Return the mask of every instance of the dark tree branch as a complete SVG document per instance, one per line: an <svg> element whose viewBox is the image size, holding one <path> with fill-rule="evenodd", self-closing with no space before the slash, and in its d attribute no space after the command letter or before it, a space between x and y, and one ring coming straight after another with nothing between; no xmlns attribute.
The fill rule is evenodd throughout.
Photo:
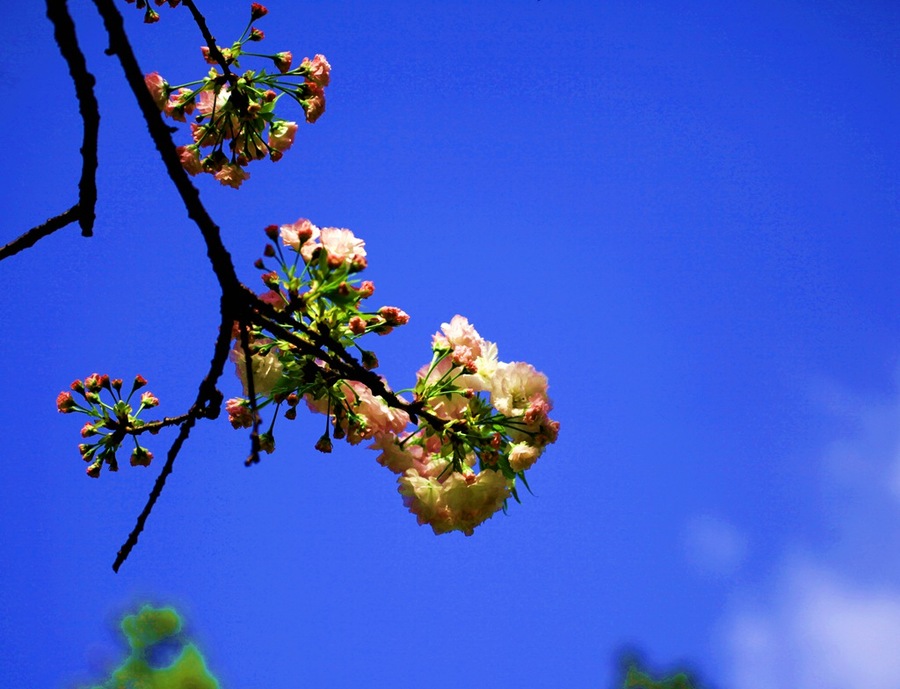
<svg viewBox="0 0 900 689"><path fill-rule="evenodd" d="M188 8L191 13L193 18L205 40L210 51L210 55L219 65L223 70L224 75L230 79L234 76L230 69L228 62L217 46L215 37L211 33L206 23L205 18L200 12L192 0L183 0L183 5Z"/></svg>
<svg viewBox="0 0 900 689"><path fill-rule="evenodd" d="M70 74L74 83L83 124L82 169L79 185L78 220L84 237L92 237L97 197L96 174L98 163L97 149L100 118L99 107L94 92L95 78L87 69L86 61L78 43L74 24L68 11L66 0L47 0L47 16L54 25L54 37L62 55L68 65Z"/></svg>
<svg viewBox="0 0 900 689"><path fill-rule="evenodd" d="M39 240L72 223L79 219L79 205L77 204L64 212L27 231L17 238L0 248L0 261L32 246Z"/></svg>
<svg viewBox="0 0 900 689"><path fill-rule="evenodd" d="M102 17L110 40L107 53L117 55L124 71L126 79L134 94L147 124L149 132L164 163L168 174L180 195L190 218L199 228L207 247L207 253L218 281L224 293L231 295L236 293L240 285L230 256L221 239L220 230L200 201L199 192L190 181L180 162L171 134L171 130L162 119L158 108L144 82L144 77L124 30L122 17L111 0L93 0Z"/></svg>
<svg viewBox="0 0 900 689"><path fill-rule="evenodd" d="M165 464L134 527L123 545L118 552L112 569L117 572L135 546L149 516L164 487L168 475L172 473L175 460L197 419L202 418L216 419L220 411L222 396L215 386L223 371L230 347L232 320L228 314L227 306L223 297L221 304L222 317L212 359L206 376L200 385L197 397L188 413L188 417L181 426L179 433L169 450Z"/></svg>

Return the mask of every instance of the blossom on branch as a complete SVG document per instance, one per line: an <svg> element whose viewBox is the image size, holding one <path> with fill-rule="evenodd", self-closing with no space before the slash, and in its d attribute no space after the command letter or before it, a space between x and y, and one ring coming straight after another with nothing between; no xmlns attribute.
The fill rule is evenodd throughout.
<svg viewBox="0 0 900 689"><path fill-rule="evenodd" d="M325 111L325 87L330 81L331 66L323 55L317 54L311 61L308 57L295 69L291 70L292 54L289 50L266 55L244 52L244 44L262 42L266 36L252 23L269 12L264 6L254 3L251 9L251 23L241 38L229 47L201 46L203 60L212 67L202 79L177 87L172 86L156 71L145 76L145 83L160 111L176 121L187 123L186 116L196 113L195 120L189 124L194 146L213 149L199 167L193 155L180 154L182 164L189 174L210 173L223 185L238 188L250 176L242 169L253 161L268 157L274 162L279 161L294 142L299 124L279 118L275 112L282 94L302 106L307 123L314 123ZM272 59L279 72L270 74L263 69L239 72L241 59L260 58Z"/></svg>

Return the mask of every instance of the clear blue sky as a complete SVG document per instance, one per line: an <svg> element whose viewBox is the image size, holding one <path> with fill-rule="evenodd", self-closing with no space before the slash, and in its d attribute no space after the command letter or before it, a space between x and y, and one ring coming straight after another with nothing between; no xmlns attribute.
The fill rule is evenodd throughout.
<svg viewBox="0 0 900 689"><path fill-rule="evenodd" d="M121 654L111 625L140 601L175 604L225 687L610 687L617 651L637 646L655 668L690 663L712 687L740 689L897 689L900 680L900 291L900 128L900 7L888 1L722 2L269 2L263 49L326 54L333 68L327 112L277 165L257 163L240 192L196 180L242 274L255 282L264 226L308 217L318 224L347 227L366 240L377 302L401 306L413 317L409 326L374 344L394 387L409 386L440 323L461 312L500 347L500 359L529 361L548 375L562 435L530 474L534 494L465 537L418 527L370 450L340 446L329 458L312 450L321 420L309 416L281 429L278 452L248 470L246 438L224 422L201 424L190 439L134 553L117 576L109 568L161 465L88 479L76 449L80 420L55 412L56 393L95 370L126 378L143 373L168 415L186 410L209 361L217 320L217 291L201 241L164 174L90 2L72 3L103 111L96 237L85 241L73 226L0 265L0 408L3 472L0 494L0 686L69 688L100 676ZM0 73L6 88L2 243L75 202L81 137L74 92L39 2L18 2L0 9L7 35ZM176 83L203 73L198 35L185 10L161 8L162 22L148 28L121 2L141 66ZM248 2L200 3L222 44L243 29ZM162 434L149 445L160 457L173 436ZM239 393L230 369L223 383L227 396Z"/></svg>

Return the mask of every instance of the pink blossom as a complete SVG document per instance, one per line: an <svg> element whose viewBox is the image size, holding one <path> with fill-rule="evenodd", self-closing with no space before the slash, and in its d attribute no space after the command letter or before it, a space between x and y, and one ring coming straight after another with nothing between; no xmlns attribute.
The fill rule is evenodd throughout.
<svg viewBox="0 0 900 689"><path fill-rule="evenodd" d="M542 409L544 414L553 407L547 395L548 383L546 376L536 370L529 364L521 362L500 363L490 383L491 404L502 414L509 417L524 416L529 409L536 406Z"/></svg>
<svg viewBox="0 0 900 689"><path fill-rule="evenodd" d="M325 112L325 95L323 90L318 84L310 82L305 85L310 95L304 100L305 113L307 122L313 123Z"/></svg>
<svg viewBox="0 0 900 689"><path fill-rule="evenodd" d="M314 250L321 245L327 252L329 265L336 267L343 263L351 263L366 256L366 252L364 248L364 241L355 237L350 229L342 229L329 227L321 229L318 239L319 244L308 242L302 246L300 252L306 262L311 262Z"/></svg>
<svg viewBox="0 0 900 689"><path fill-rule="evenodd" d="M283 152L287 150L292 146L298 127L297 122L290 122L279 120L271 124L268 135L268 144L271 149Z"/></svg>
<svg viewBox="0 0 900 689"><path fill-rule="evenodd" d="M424 461L425 451L419 444L408 443L401 447L397 436L392 433L384 433L376 436L369 448L382 451L375 460L396 474L402 474L409 469L415 469L421 474L425 474L426 461Z"/></svg>
<svg viewBox="0 0 900 689"><path fill-rule="evenodd" d="M180 161L184 169L192 176L196 175L203 170L199 154L199 150L193 146L179 146L176 150L179 156Z"/></svg>
<svg viewBox="0 0 900 689"><path fill-rule="evenodd" d="M271 349L266 355L256 354L252 355L252 365L254 388L255 394L259 396L267 396L281 379L283 368L275 349ZM230 353L230 359L235 363L236 373L241 381L245 394L249 394L247 383L247 369L243 349L238 342Z"/></svg>
<svg viewBox="0 0 900 689"><path fill-rule="evenodd" d="M285 297L278 291L270 290L258 296L260 300L270 305L279 310L284 308L285 304Z"/></svg>
<svg viewBox="0 0 900 689"><path fill-rule="evenodd" d="M230 97L230 89L226 86L222 86L217 94L209 90L202 90L196 100L196 109L199 114L205 117L211 115L215 109L216 112L220 112Z"/></svg>
<svg viewBox="0 0 900 689"><path fill-rule="evenodd" d="M457 363L473 362L482 352L482 346L487 344L465 317L456 314L449 323L443 323L441 327L442 333L437 333L433 336L432 345L433 349L453 349Z"/></svg>
<svg viewBox="0 0 900 689"><path fill-rule="evenodd" d="M164 110L167 102L169 85L161 75L157 72L153 72L144 76L145 83L159 109Z"/></svg>
<svg viewBox="0 0 900 689"><path fill-rule="evenodd" d="M237 189L250 175L238 165L234 164L225 164L220 170L215 173L214 177L222 184Z"/></svg>
<svg viewBox="0 0 900 689"><path fill-rule="evenodd" d="M334 425L341 429L351 444L357 444L362 440L386 434L396 434L402 432L410 422L409 416L405 411L391 407L379 396L375 396L367 386L357 381L343 381L339 387L339 394L343 396L343 402L333 399L330 405L327 397L316 399L306 394L305 399L310 410L317 413L325 413L330 409L333 413L337 404L345 404L356 418L348 419L346 412L340 415L332 414Z"/></svg>
<svg viewBox="0 0 900 689"><path fill-rule="evenodd" d="M200 147L209 147L213 146L215 142L214 128L212 125L202 124L198 124L193 121L190 125L192 138L195 144Z"/></svg>
<svg viewBox="0 0 900 689"><path fill-rule="evenodd" d="M307 219L302 218L292 224L282 225L279 229L279 231L283 244L299 252L302 244L303 245L311 240L314 241L319 237L320 230Z"/></svg>
<svg viewBox="0 0 900 689"><path fill-rule="evenodd" d="M441 418L446 419L461 418L463 411L468 407L469 401L462 392L452 392L448 394L436 396L428 395L428 401L432 411ZM451 372L455 368L449 359L443 358L434 368L428 364L421 367L417 373L418 382L417 388L423 384L427 386L433 386L452 377L456 378L459 372L458 368Z"/></svg>
<svg viewBox="0 0 900 689"><path fill-rule="evenodd" d="M235 429L240 428L250 428L253 424L253 419L251 411L247 403L243 400L239 398L231 398L226 402L225 406L229 421Z"/></svg>
<svg viewBox="0 0 900 689"><path fill-rule="evenodd" d="M311 60L307 57L301 62L301 69L303 69L306 80L322 87L328 86L330 79L330 73L331 67L324 55L318 54Z"/></svg>
<svg viewBox="0 0 900 689"><path fill-rule="evenodd" d="M456 530L461 531L468 536L473 534L475 528L499 510L509 495L509 486L503 474L488 469L477 474L452 472L442 481L432 477L423 477L414 469L410 469L397 481L400 485L398 490L404 498L404 502L412 513L416 514L419 523L431 526L436 535Z"/></svg>
<svg viewBox="0 0 900 689"><path fill-rule="evenodd" d="M194 103L191 97L193 93L190 89L182 88L170 94L164 108L165 114L180 122L185 122L185 114L190 114L194 111L195 107Z"/></svg>
<svg viewBox="0 0 900 689"><path fill-rule="evenodd" d="M536 447L525 442L516 443L511 446L508 459L510 466L514 471L519 472L524 471L530 468L540 456L542 452L542 448Z"/></svg>
<svg viewBox="0 0 900 689"><path fill-rule="evenodd" d="M232 141L231 148L236 154L240 154L245 160L264 158L268 152L268 148L260 139L255 136L247 134L247 135L237 138Z"/></svg>

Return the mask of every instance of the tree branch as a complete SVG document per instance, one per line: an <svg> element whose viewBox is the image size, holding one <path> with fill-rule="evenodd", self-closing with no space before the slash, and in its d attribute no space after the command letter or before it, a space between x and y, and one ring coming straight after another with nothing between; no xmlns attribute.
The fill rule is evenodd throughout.
<svg viewBox="0 0 900 689"><path fill-rule="evenodd" d="M100 118L99 107L94 92L95 78L87 69L85 58L78 43L74 24L68 11L66 0L47 0L47 16L54 26L54 37L62 55L68 65L70 74L73 80L83 123L82 170L79 185L78 219L84 237L91 237L96 214L95 210L97 198L96 171L98 164L97 148Z"/></svg>
<svg viewBox="0 0 900 689"><path fill-rule="evenodd" d="M206 23L205 18L200 12L192 0L183 0L183 5L188 8L204 39L207 43L210 56L219 64L223 71L224 76L231 81L234 76L230 69L228 62L217 46L215 37L211 33Z"/></svg>
<svg viewBox="0 0 900 689"><path fill-rule="evenodd" d="M39 240L72 223L79 219L79 205L77 204L62 213L27 231L17 238L0 248L0 261L32 246Z"/></svg>
<svg viewBox="0 0 900 689"><path fill-rule="evenodd" d="M110 40L107 54L118 56L128 83L135 96L147 124L149 132L163 161L169 176L180 195L190 218L199 228L207 247L207 253L218 281L224 293L234 294L240 286L231 258L221 239L220 230L200 201L199 192L190 181L180 162L169 126L162 120L159 110L144 82L144 77L124 30L122 17L111 0L93 0L102 17Z"/></svg>
<svg viewBox="0 0 900 689"><path fill-rule="evenodd" d="M223 371L230 347L232 320L223 297L220 305L222 317L212 359L206 376L200 385L196 399L188 413L188 417L181 426L179 433L168 452L166 462L151 491L148 500L138 518L135 526L118 552L113 565L113 570L117 572L135 546L149 516L165 485L168 475L172 473L175 460L181 448L198 418L216 418L220 411L222 396L215 386Z"/></svg>

